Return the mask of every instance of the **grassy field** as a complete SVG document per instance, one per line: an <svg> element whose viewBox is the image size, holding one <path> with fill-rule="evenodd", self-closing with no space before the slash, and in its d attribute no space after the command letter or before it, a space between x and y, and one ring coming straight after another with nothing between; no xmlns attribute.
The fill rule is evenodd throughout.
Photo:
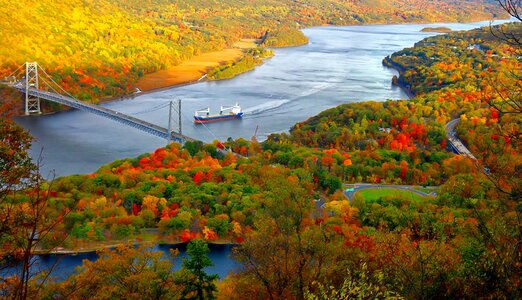
<svg viewBox="0 0 522 300"><path fill-rule="evenodd" d="M197 81L202 76L207 73L207 71L219 65L232 61L238 61L243 55L242 49L232 48L213 52L205 53L195 57L176 66L147 75L139 80L136 85L141 91L149 91L155 89L163 88Z"/></svg>
<svg viewBox="0 0 522 300"><path fill-rule="evenodd" d="M409 199L417 201L422 199L423 197L410 191L392 188L372 188L370 189L363 189L356 192L356 195L362 197L367 202L371 202L376 201L381 198L390 196L395 197L400 197L405 199Z"/></svg>

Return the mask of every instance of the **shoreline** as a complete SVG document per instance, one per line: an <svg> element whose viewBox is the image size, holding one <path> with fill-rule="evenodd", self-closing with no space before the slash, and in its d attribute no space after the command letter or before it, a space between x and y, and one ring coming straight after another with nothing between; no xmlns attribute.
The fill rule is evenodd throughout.
<svg viewBox="0 0 522 300"><path fill-rule="evenodd" d="M108 102L132 99L139 96L152 93L199 83L202 82L210 82L211 80L205 78L209 71L203 73L199 79L165 86L146 90L139 90L141 91L130 95L124 95L117 97L104 98L100 99L99 103L104 103ZM445 23L454 24L467 24L488 21L488 20L470 20L472 21L458 22L460 21L452 22L445 22L443 21L434 23L430 22L422 23L424 22L385 23L387 22L376 23L354 24L341 25L325 24L307 27L303 27L298 30L302 31L304 29L318 27L334 27L369 26L380 25L384 26L389 25L424 25ZM307 45L309 42L301 44L276 47L270 47L271 49L286 48L301 47ZM399 83L397 86L407 93L411 99L415 96L412 92L403 85ZM510 19L497 18L489 20L491 22L498 21L509 21ZM398 71L401 75L401 70L393 66L386 66ZM240 73L231 78L221 79L214 81L228 80L233 78L242 73Z"/></svg>
<svg viewBox="0 0 522 300"><path fill-rule="evenodd" d="M91 104L97 105L117 101L130 100L143 95L189 85L211 81L205 78L212 65L206 65L206 69L202 72L200 77L196 80L184 81L178 83L165 85L160 87L143 90L129 94L123 94L119 96L105 97L98 98L96 102L90 101ZM431 24L439 26L439 24L468 24L488 21L488 19L476 19L478 20L460 21L449 21L427 22L381 22L357 24L345 24L341 25L331 24L325 24L310 26L304 26L298 29L302 32L303 29L318 27L340 27L363 26L368 26L405 25L429 25ZM221 50L204 53L192 58L191 60L211 53L227 51L240 48L229 47ZM61 112L69 111L72 108L66 107L62 109L43 113L40 115L45 116ZM411 99L415 96L407 87L399 83L397 84ZM277 47L270 47L270 49L285 48L300 47L308 44L309 42L302 44ZM508 22L512 19L511 17L503 18L497 18L489 19L490 22L501 21ZM142 78L167 70L167 69L144 75ZM400 75L401 70L393 66L386 66L398 71ZM20 114L16 114L16 117L23 117L26 115L21 112ZM241 73L230 78L215 80L218 81L232 79ZM219 64L226 62L226 60L213 62ZM188 63L190 59L179 64ZM137 89L138 80L134 85ZM239 59L243 57L242 55Z"/></svg>
<svg viewBox="0 0 522 300"><path fill-rule="evenodd" d="M151 245L160 246L164 245L171 246L179 246L184 244L188 244L188 242L178 241L169 241L165 242L161 241L141 241L130 240L124 241L115 242L108 244L76 249L58 247L52 250L36 249L33 253L36 255L73 255L92 253L108 249L112 249L116 248L121 245L129 245L136 246L149 244ZM238 243L235 243L230 240L217 240L215 241L205 241L210 245L238 245Z"/></svg>
<svg viewBox="0 0 522 300"><path fill-rule="evenodd" d="M206 79L206 72L197 80L190 81L176 84L162 87L155 88L147 90L141 90L132 94L115 97L104 98L99 100L98 104L105 103L120 101L131 100L142 95L163 91L170 89L175 88L192 85L194 84L206 82L210 82L212 80ZM226 80L225 78L221 80Z"/></svg>
<svg viewBox="0 0 522 300"><path fill-rule="evenodd" d="M234 76L230 78L214 79L207 79L208 71L202 74L198 79L190 81L182 82L170 85L139 91L128 95L124 95L119 97L109 97L100 99L99 103L106 103L115 101L119 101L130 100L134 98L139 96L167 90L191 85L206 82L223 81L232 79L238 76L252 71L259 66L263 65L262 64L254 66L254 68L240 73L234 74ZM298 47L303 46L308 44L308 43L300 45L283 47L274 47L277 48L285 48ZM275 54L272 56L260 59L263 61L267 59L272 58Z"/></svg>
<svg viewBox="0 0 522 300"><path fill-rule="evenodd" d="M205 78L209 70L213 66L206 66L207 70L201 74L200 78L195 80L185 81L154 88L142 90L131 94L109 97L99 98L95 105L117 101L130 100L143 95L195 84L202 82L209 82L212 80ZM307 27L303 27L298 30L302 31L304 29L318 27L340 27L363 26L373 26L378 25L382 26L391 25L421 25L438 24L442 23L447 24L467 24L488 21L488 20L469 20L471 21L458 22L460 21L452 22L446 22L442 21L434 23L432 22L410 22L396 23L378 22L374 23L354 24L339 25L329 24L325 24ZM276 47L270 47L271 49L301 47L307 45L309 42L301 44ZM403 85L399 83L398 86L407 93L410 98L416 96ZM61 110L42 113L42 115L48 115L69 110L69 108ZM511 18L504 19L498 18L489 20L491 22L498 21L504 21L508 22ZM396 70L401 74L401 70L393 66L386 66ZM231 78L214 80L217 81L226 80L234 78L240 73ZM154 74L166 70L161 70L156 72L144 75L145 76ZM226 48L218 51L230 50L235 48ZM138 89L137 85L137 81L134 86ZM200 55L204 55L212 52L208 52ZM19 115L16 117L21 117L25 115ZM226 61L222 61L217 64L225 62ZM190 62L188 61L182 63Z"/></svg>
<svg viewBox="0 0 522 300"><path fill-rule="evenodd" d="M400 81L400 77L405 71L403 68L391 60L391 55L389 55L384 58L382 62L383 66L390 68L397 71L399 74L399 76L393 76L392 79L392 85L396 86L400 88L406 93L409 98L408 100L409 100L415 97L415 94L405 85ZM396 81L395 83L393 79L394 77L398 79Z"/></svg>
<svg viewBox="0 0 522 300"><path fill-rule="evenodd" d="M183 84L198 82L211 70L217 67L241 60L245 55L244 49L230 47L224 49L203 53L180 63L152 73L146 74L137 80L133 85L142 92L146 92Z"/></svg>
<svg viewBox="0 0 522 300"><path fill-rule="evenodd" d="M171 242L161 243L157 241L144 241L131 240L127 241L120 241L109 244L102 244L90 247L77 249L69 249L57 248L53 250L44 250L40 249L35 251L35 253L45 255L45 254L62 255L73 255L81 253L91 253L106 249L114 248L122 244L129 244L138 245L150 243L157 245L163 244L166 245L180 245L184 242ZM177 87L186 86L202 82L206 82L211 81L202 75L198 80L175 84L176 85L167 86L155 89L148 90L129 95L100 100L99 104L107 102L129 100L142 95L156 92L175 88ZM405 85L399 83L397 84L411 99L415 96ZM401 75L404 71L401 67L391 64L384 66L397 70ZM225 241L219 242L208 243L211 244L234 244L230 241ZM377 25L375 24L366 24L369 25ZM49 114L56 113L54 112L50 112ZM384 26L389 24L383 24Z"/></svg>

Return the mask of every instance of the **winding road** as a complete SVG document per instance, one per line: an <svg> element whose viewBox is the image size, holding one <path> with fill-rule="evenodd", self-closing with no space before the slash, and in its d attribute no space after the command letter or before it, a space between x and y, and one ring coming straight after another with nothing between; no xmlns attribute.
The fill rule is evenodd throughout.
<svg viewBox="0 0 522 300"><path fill-rule="evenodd" d="M457 126L460 121L460 117L456 119L452 120L445 125L447 139L448 139L453 150L459 154L467 156L476 162L476 158L471 152L461 141L456 135L455 127Z"/></svg>
<svg viewBox="0 0 522 300"><path fill-rule="evenodd" d="M406 185L390 185L378 184L360 183L355 184L344 184L344 193L348 200L352 201L354 194L363 189L381 188L398 189L412 192L421 196L436 196L437 187L433 186L425 187L422 188L432 189L434 191L432 193L425 193L414 188L418 186ZM462 142L456 135L455 127L457 126L460 121L460 117L452 120L445 125L446 132L447 132L446 136L453 150L458 154L464 155L470 158L475 161L477 161L476 157L470 151ZM483 172L487 172L486 167Z"/></svg>

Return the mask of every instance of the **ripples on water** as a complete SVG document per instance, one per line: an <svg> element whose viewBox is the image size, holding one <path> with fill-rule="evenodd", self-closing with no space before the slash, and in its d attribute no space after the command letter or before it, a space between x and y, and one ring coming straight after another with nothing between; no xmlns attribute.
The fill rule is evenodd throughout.
<svg viewBox="0 0 522 300"><path fill-rule="evenodd" d="M399 89L391 85L391 78L397 72L382 66L382 58L436 33L424 33L419 31L425 27L445 26L457 30L465 30L488 25L488 22L464 24L395 25L378 25L343 27L322 27L305 29L304 33L310 38L310 43L304 46L274 50L276 55L254 70L230 80L215 82L205 82L144 95L132 99L103 104L111 109L130 114L140 112L172 100L183 99L183 133L209 142L215 139L224 140L229 137L250 139L259 125L258 139L263 139L271 133L287 131L291 126L329 108L345 103L368 100L404 99L408 96ZM36 140L31 151L33 157L37 157L43 147L43 173L46 177L52 169L59 175L93 172L102 165L121 158L137 156L145 152L150 152L166 144L163 140L97 116L78 111L70 111L52 115L17 119L20 124L31 131ZM245 113L244 119L209 124L205 126L192 124L193 111L209 106L213 112L219 110L219 105L229 105L239 101ZM229 257L231 246L213 246L211 256L216 266L208 270L212 273L216 272L223 278L229 272L237 268L238 264ZM74 270L75 266L80 265L83 258L96 259L95 253L75 256L64 256L56 273L62 278ZM167 127L168 110L135 115L161 126ZM60 256L44 256L41 261L45 264L53 264ZM166 250L158 245L159 250Z"/></svg>
<svg viewBox="0 0 522 300"><path fill-rule="evenodd" d="M420 32L425 26L445 26L454 29L469 29L489 24L488 22L465 24L396 25L377 25L342 27L317 27L303 30L310 40L307 46L275 49L276 56L265 61L264 65L230 80L200 83L143 95L131 99L106 103L106 107L129 114L140 112L172 100L183 99L183 134L209 142L215 139L225 140L229 137L250 139L259 125L258 139L262 140L270 133L287 131L291 126L329 108L345 103L368 100L404 99L408 96L398 88L391 85L391 79L395 71L382 66L382 58L394 52L410 46L423 38L435 34ZM37 140L32 150L35 157L43 147L44 175L54 168L58 175L93 172L103 164L126 157L134 157L165 145L165 141L101 117L78 111L70 111L42 117L19 118L18 122L30 131ZM209 124L205 126L192 124L192 116L195 110L208 107L214 112L219 110L220 105L230 105L239 102L245 112L244 119ZM135 116L167 128L168 109L137 115Z"/></svg>

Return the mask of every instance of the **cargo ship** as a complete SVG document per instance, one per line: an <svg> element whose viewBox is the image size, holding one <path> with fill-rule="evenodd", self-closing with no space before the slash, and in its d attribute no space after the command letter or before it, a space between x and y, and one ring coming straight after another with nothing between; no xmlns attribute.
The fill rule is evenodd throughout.
<svg viewBox="0 0 522 300"><path fill-rule="evenodd" d="M199 124L204 123L220 121L235 119L242 117L243 113L238 103L234 104L236 105L230 106L220 106L220 114L210 114L210 109L208 108L197 110L194 115L194 122Z"/></svg>

